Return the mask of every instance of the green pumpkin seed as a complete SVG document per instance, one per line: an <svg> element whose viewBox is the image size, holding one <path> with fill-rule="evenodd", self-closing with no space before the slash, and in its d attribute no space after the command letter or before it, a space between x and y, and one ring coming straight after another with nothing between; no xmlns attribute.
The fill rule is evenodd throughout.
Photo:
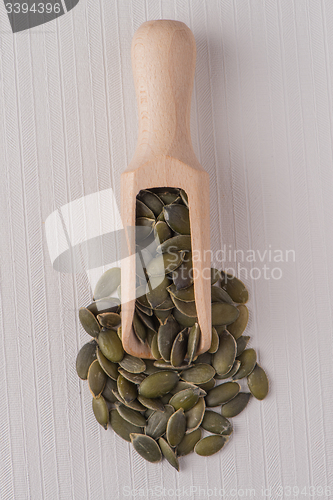
<svg viewBox="0 0 333 500"><path fill-rule="evenodd" d="M111 329L119 325L121 321L121 316L117 313L110 312L108 313L104 313L97 315L97 319L102 327L104 327L108 329Z"/></svg>
<svg viewBox="0 0 333 500"><path fill-rule="evenodd" d="M124 350L120 339L116 332L112 330L102 330L98 337L98 344L101 351L107 359L115 363L119 363L123 359L124 355Z"/></svg>
<svg viewBox="0 0 333 500"><path fill-rule="evenodd" d="M221 276L220 271L215 268L211 268L211 285L213 285L218 282L221 278Z"/></svg>
<svg viewBox="0 0 333 500"><path fill-rule="evenodd" d="M198 401L200 393L200 389L196 387L194 388L188 388L181 391L172 396L169 402L169 404L173 406L176 410L182 408L185 412L191 409Z"/></svg>
<svg viewBox="0 0 333 500"><path fill-rule="evenodd" d="M145 407L150 409L154 411L164 412L165 408L163 402L158 398L147 398L143 396L139 395L138 394L137 398L140 403Z"/></svg>
<svg viewBox="0 0 333 500"><path fill-rule="evenodd" d="M216 411L206 410L201 425L202 428L214 434L227 435L231 434L232 430L232 425L230 421L229 421L223 416L215 412Z"/></svg>
<svg viewBox="0 0 333 500"><path fill-rule="evenodd" d="M170 392L166 394L159 398L161 402L162 402L164 406L168 404L169 404L169 400L170 400L172 396Z"/></svg>
<svg viewBox="0 0 333 500"><path fill-rule="evenodd" d="M165 434L168 421L170 417L174 412L173 406L167 404L163 413L159 411L153 411L149 417L147 421L147 425L145 429L145 433L151 437L157 439Z"/></svg>
<svg viewBox="0 0 333 500"><path fill-rule="evenodd" d="M224 302L232 305L233 303L232 299L231 298L225 290L217 286L212 286L211 289L211 302Z"/></svg>
<svg viewBox="0 0 333 500"><path fill-rule="evenodd" d="M199 363L195 365L195 366L184 371L180 373L181 378L186 381L195 384L202 384L207 382L213 378L215 374L215 369L211 366L207 364Z"/></svg>
<svg viewBox="0 0 333 500"><path fill-rule="evenodd" d="M183 327L192 327L198 320L198 318L196 317L190 317L186 315L181 312L176 308L175 308L172 313L175 320Z"/></svg>
<svg viewBox="0 0 333 500"><path fill-rule="evenodd" d="M187 349L187 328L185 328L185 329L178 333L173 343L170 356L170 360L171 364L175 367L177 367L181 366L184 361Z"/></svg>
<svg viewBox="0 0 333 500"><path fill-rule="evenodd" d="M178 374L174 372L170 371L159 371L148 376L140 385L138 389L140 395L147 398L156 398L162 396L167 393L174 388L177 383L179 379Z"/></svg>
<svg viewBox="0 0 333 500"><path fill-rule="evenodd" d="M180 371L185 370L193 366L193 365L194 364L190 365L185 362L181 365L179 366L175 366L168 362L163 359L159 359L155 361L154 360L154 364L157 368L165 370L165 369L179 372Z"/></svg>
<svg viewBox="0 0 333 500"><path fill-rule="evenodd" d="M192 252L185 252L183 257L183 261L177 269L172 272L172 276L173 282L177 290L185 289L191 286L194 282L193 277L193 273Z"/></svg>
<svg viewBox="0 0 333 500"><path fill-rule="evenodd" d="M170 279L166 276L159 276L155 277L151 276L147 284L146 293L146 297L152 308L155 308L160 305L169 298L169 294L167 288L170 284Z"/></svg>
<svg viewBox="0 0 333 500"><path fill-rule="evenodd" d="M108 426L109 418L109 413L108 409L107 404L103 396L99 396L98 398L93 398L92 401L92 407L94 415L98 423L103 426L104 429L106 430Z"/></svg>
<svg viewBox="0 0 333 500"><path fill-rule="evenodd" d="M164 218L167 223L173 231L182 235L190 235L190 229L189 210L186 206L177 204L172 205L164 206L163 210L164 214Z"/></svg>
<svg viewBox="0 0 333 500"><path fill-rule="evenodd" d="M138 385L147 377L142 373L132 373L127 371L122 368L118 368L119 373L125 378L131 382L137 385Z"/></svg>
<svg viewBox="0 0 333 500"><path fill-rule="evenodd" d="M121 396L117 390L113 390L112 392L117 401L124 405L125 406L136 411L145 411L145 407L136 399L129 401L125 401Z"/></svg>
<svg viewBox="0 0 333 500"><path fill-rule="evenodd" d="M146 314L148 314L151 309L150 303L148 301L145 293L146 287L147 286L142 285L142 286L136 288L136 304ZM146 309L148 309L148 311L145 310ZM141 308L146 308L143 310L144 309Z"/></svg>
<svg viewBox="0 0 333 500"><path fill-rule="evenodd" d="M151 316L147 315L144 313L138 308L136 308L136 312L138 316L144 325L148 330L146 333L148 342L149 344L149 335L152 335L157 332L156 325L156 320ZM152 333L149 332L152 331Z"/></svg>
<svg viewBox="0 0 333 500"><path fill-rule="evenodd" d="M237 358L241 363L240 367L236 374L233 377L234 380L243 378L247 376L251 373L254 368L256 364L256 354L255 349L251 348L249 349L245 349L239 357Z"/></svg>
<svg viewBox="0 0 333 500"><path fill-rule="evenodd" d="M93 314L96 316L103 313L108 312L117 312L119 311L120 301L118 298L112 297L108 297L110 298L103 298L92 302L92 303L88 305L86 309L87 309Z"/></svg>
<svg viewBox="0 0 333 500"><path fill-rule="evenodd" d="M197 317L197 312L195 302L184 302L177 299L172 295L171 296L172 300L176 308L183 314L190 317Z"/></svg>
<svg viewBox="0 0 333 500"><path fill-rule="evenodd" d="M186 434L191 433L197 429L200 426L204 416L206 407L205 400L204 398L200 397L195 405L189 410L185 413L187 430L186 429Z"/></svg>
<svg viewBox="0 0 333 500"><path fill-rule="evenodd" d="M154 312L155 315L158 320L159 320L160 324L163 324L167 319L170 315L172 310L161 310L155 309Z"/></svg>
<svg viewBox="0 0 333 500"><path fill-rule="evenodd" d="M170 238L164 242L159 245L156 250L159 253L169 253L169 251L173 253L177 252L178 251L190 251L191 249L191 236L185 235L179 235L171 238Z"/></svg>
<svg viewBox="0 0 333 500"><path fill-rule="evenodd" d="M221 450L221 449L227 441L229 439L225 436L221 435L213 435L202 438L195 446L194 450L198 455L203 456L210 456Z"/></svg>
<svg viewBox="0 0 333 500"><path fill-rule="evenodd" d="M186 288L184 288L177 290L176 286L174 283L167 287L168 292L172 295L177 299L186 302L192 302L195 300L194 291L194 285L192 285Z"/></svg>
<svg viewBox="0 0 333 500"><path fill-rule="evenodd" d="M134 332L137 337L140 341L141 343L145 343L146 338L147 334L147 331L145 326L140 319L136 311L135 310L133 317L133 321L132 323Z"/></svg>
<svg viewBox="0 0 333 500"><path fill-rule="evenodd" d="M162 457L161 451L157 443L154 439L149 436L142 434L131 433L130 435L131 441L136 451L146 460L150 462L155 463L160 461Z"/></svg>
<svg viewBox="0 0 333 500"><path fill-rule="evenodd" d="M174 305L170 297L169 295L168 297L163 303L158 306L153 310L156 315L156 311L167 311L168 313L169 316L171 312L171 311L174 307Z"/></svg>
<svg viewBox="0 0 333 500"><path fill-rule="evenodd" d="M188 434L187 433L177 447L177 455L179 456L183 456L187 455L193 451L197 443L201 438L201 429L199 428Z"/></svg>
<svg viewBox="0 0 333 500"><path fill-rule="evenodd" d="M207 351L210 353L214 353L218 350L219 346L219 340L220 342L219 336L215 328L213 326L212 328L212 333L211 346L209 350Z"/></svg>
<svg viewBox="0 0 333 500"><path fill-rule="evenodd" d="M97 337L101 329L101 328L97 320L92 312L86 308L80 308L79 311L79 319L82 326L87 333L93 337Z"/></svg>
<svg viewBox="0 0 333 500"><path fill-rule="evenodd" d="M216 302L212 304L211 308L212 314L212 326L219 325L228 325L232 323L237 319L239 315L239 310L235 306L228 304L224 302Z"/></svg>
<svg viewBox="0 0 333 500"><path fill-rule="evenodd" d="M121 417L128 422L138 427L145 427L147 424L145 417L139 412L120 404L116 404L116 408Z"/></svg>
<svg viewBox="0 0 333 500"><path fill-rule="evenodd" d="M248 291L243 282L242 282L236 277L221 271L221 278L222 280L221 285L223 289L225 289L234 302L245 304L248 300Z"/></svg>
<svg viewBox="0 0 333 500"><path fill-rule="evenodd" d="M141 200L146 206L150 208L156 217L158 216L163 209L164 204L157 194L154 193L148 190L142 190L137 194L137 199Z"/></svg>
<svg viewBox="0 0 333 500"><path fill-rule="evenodd" d="M143 217L138 217L140 218L136 218L136 241L139 242L146 240L153 230L153 226L155 221L151 219Z"/></svg>
<svg viewBox="0 0 333 500"><path fill-rule="evenodd" d="M120 395L126 403L128 403L136 399L137 395L137 389L136 385L126 379L123 375L119 374L117 381L117 388Z"/></svg>
<svg viewBox="0 0 333 500"><path fill-rule="evenodd" d="M196 388L197 386L193 384L180 380L179 380L177 384L170 392L171 395L173 395L185 389L192 388Z"/></svg>
<svg viewBox="0 0 333 500"><path fill-rule="evenodd" d="M95 398L100 396L105 386L107 378L106 373L102 369L97 359L95 359L90 366L88 372L88 385L91 392Z"/></svg>
<svg viewBox="0 0 333 500"><path fill-rule="evenodd" d="M166 432L166 437L168 442L170 446L174 447L178 445L184 437L186 429L186 418L184 412L182 408L181 408L171 415L167 423Z"/></svg>
<svg viewBox="0 0 333 500"><path fill-rule="evenodd" d="M241 336L237 339L236 343L237 345L237 349L236 356L240 356L246 347L250 338L250 336Z"/></svg>
<svg viewBox="0 0 333 500"><path fill-rule="evenodd" d="M123 419L117 410L118 409L112 409L110 412L110 425L115 432L121 437L125 440L129 442L131 441L130 434L133 433L143 433L142 427L138 427Z"/></svg>
<svg viewBox="0 0 333 500"><path fill-rule="evenodd" d="M143 313L148 316L152 316L153 314L153 310L144 306L137 301L135 303L135 307L137 311L139 310Z"/></svg>
<svg viewBox="0 0 333 500"><path fill-rule="evenodd" d="M117 400L117 399L113 392L117 388L117 384L115 380L108 378L107 379L105 386L101 395L109 402L111 403L115 403Z"/></svg>
<svg viewBox="0 0 333 500"><path fill-rule="evenodd" d="M172 232L171 230L165 221L159 221L158 220L154 227L154 237L158 245L159 245L168 239L172 236Z"/></svg>
<svg viewBox="0 0 333 500"><path fill-rule="evenodd" d="M214 378L211 379L211 380L203 384L199 384L198 387L200 387L203 391L207 392L213 388L215 386L216 382ZM216 378L216 375L215 376Z"/></svg>
<svg viewBox="0 0 333 500"><path fill-rule="evenodd" d="M154 358L157 359L161 358L161 355L158 348L158 336L156 332L152 340L152 342L150 348L151 348L151 352Z"/></svg>
<svg viewBox="0 0 333 500"><path fill-rule="evenodd" d="M163 202L166 206L167 205L173 202L178 196L179 198L179 189L175 188L163 188L159 189L156 189L152 192L155 192Z"/></svg>
<svg viewBox="0 0 333 500"><path fill-rule="evenodd" d="M159 221L165 222L164 215L163 211L161 211L159 215L156 219L156 222L161 222Z"/></svg>
<svg viewBox="0 0 333 500"><path fill-rule="evenodd" d="M222 404L221 409L221 415L227 418L231 418L239 414L247 405L251 396L251 393L240 392L239 394L238 394L232 399L228 402L224 404Z"/></svg>
<svg viewBox="0 0 333 500"><path fill-rule="evenodd" d="M96 352L97 358L101 367L108 376L112 379L116 381L118 377L118 371L117 364L110 361L104 356L99 347L98 346Z"/></svg>
<svg viewBox="0 0 333 500"><path fill-rule="evenodd" d="M236 360L235 361L230 371L223 375L215 375L215 379L218 380L226 379L232 377L236 374L240 366L240 361Z"/></svg>
<svg viewBox="0 0 333 500"><path fill-rule="evenodd" d="M170 358L172 346L175 339L180 330L179 325L175 319L171 314L163 325L162 323L158 330L158 338L157 336L158 349L162 357L166 361L170 361Z"/></svg>
<svg viewBox="0 0 333 500"><path fill-rule="evenodd" d="M180 195L184 204L188 207L188 197L186 193L182 188L180 191Z"/></svg>
<svg viewBox="0 0 333 500"><path fill-rule="evenodd" d="M236 340L242 335L247 325L249 317L249 314L248 309L246 305L240 305L236 308L239 310L239 315L235 322L234 322L228 326L228 331L233 335Z"/></svg>
<svg viewBox="0 0 333 500"><path fill-rule="evenodd" d="M127 354L125 354L125 355L119 363L120 367L122 368L128 372L135 374L141 373L145 371L146 369L146 364L141 358L137 358L131 355Z"/></svg>
<svg viewBox="0 0 333 500"><path fill-rule="evenodd" d="M179 267L183 260L184 252L182 251L176 251L172 253L164 253L159 255L151 260L147 267L147 271L148 275L152 277L159 276L163 276L168 273Z"/></svg>
<svg viewBox="0 0 333 500"><path fill-rule="evenodd" d="M88 375L88 371L91 364L96 358L96 348L97 344L95 340L92 340L81 347L76 359L76 370L78 375L82 380L86 380Z"/></svg>
<svg viewBox="0 0 333 500"><path fill-rule="evenodd" d="M238 394L240 390L240 386L238 383L231 381L232 382L227 382L219 385L210 390L207 394L206 398L206 404L208 407L212 407L220 405L226 403Z"/></svg>
<svg viewBox="0 0 333 500"><path fill-rule="evenodd" d="M257 363L250 375L248 375L247 380L248 385L249 389L254 397L259 400L263 400L268 393L269 389L269 384L267 376L264 370Z"/></svg>
<svg viewBox="0 0 333 500"><path fill-rule="evenodd" d="M146 369L144 372L144 374L149 375L153 373L159 372L160 370L156 367L154 365L154 360L150 359L145 359Z"/></svg>
<svg viewBox="0 0 333 500"><path fill-rule="evenodd" d="M121 271L119 267L116 267L109 269L105 272L102 275L99 279L95 287L94 294L94 300L97 300L108 297L115 292L117 288L120 284L121 278Z"/></svg>
<svg viewBox="0 0 333 500"><path fill-rule="evenodd" d="M152 210L146 205L141 201L138 198L136 201L136 218L141 217L147 218L155 220L155 216Z"/></svg>
<svg viewBox="0 0 333 500"><path fill-rule="evenodd" d="M178 471L179 471L179 463L176 454L164 438L160 437L158 441L158 443L161 449L163 455L172 466L173 467Z"/></svg>
<svg viewBox="0 0 333 500"><path fill-rule="evenodd" d="M212 358L212 364L218 375L224 375L230 371L234 363L236 355L236 351L237 347L236 342L233 336L226 330L224 330L219 339L219 348L214 354Z"/></svg>
<svg viewBox="0 0 333 500"><path fill-rule="evenodd" d="M187 351L188 363L191 364L195 355L199 344L201 333L198 323L195 323L191 328L189 332L188 338Z"/></svg>
<svg viewBox="0 0 333 500"><path fill-rule="evenodd" d="M206 351L206 352L202 353L204 354L199 355L196 361L196 363L205 364L211 365L212 363L212 354Z"/></svg>

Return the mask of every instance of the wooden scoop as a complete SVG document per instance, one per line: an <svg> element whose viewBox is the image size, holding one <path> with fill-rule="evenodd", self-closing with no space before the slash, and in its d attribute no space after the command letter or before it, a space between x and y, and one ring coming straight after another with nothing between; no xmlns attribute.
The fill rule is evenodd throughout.
<svg viewBox="0 0 333 500"><path fill-rule="evenodd" d="M203 169L194 153L190 133L190 118L191 98L195 68L196 48L193 33L184 23L170 20L156 20L143 23L134 35L132 43L132 63L138 106L139 128L137 147L133 158L125 172L121 176L121 214L125 232L125 240L123 244L123 255L131 256L123 259L121 265L122 327L122 340L124 348L128 353L141 358L153 358L148 345L140 342L132 329L132 323L136 299L132 296L136 286L135 261L135 242L133 236L133 229L135 225L136 196L141 189L157 187L180 187L188 194L191 235L195 300L201 333L198 354L208 351L211 344L211 329L210 229L209 208L209 175Z"/></svg>

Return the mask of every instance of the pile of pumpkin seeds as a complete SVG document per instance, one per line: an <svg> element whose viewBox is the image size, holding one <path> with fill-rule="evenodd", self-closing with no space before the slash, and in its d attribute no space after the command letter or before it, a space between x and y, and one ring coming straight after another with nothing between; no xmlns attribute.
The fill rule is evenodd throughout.
<svg viewBox="0 0 333 500"><path fill-rule="evenodd" d="M79 309L79 317L82 327L93 339L82 347L77 355L76 370L81 380L87 380L92 396L92 409L97 421L106 429L110 426L123 439L132 443L136 451L149 462L159 462L163 455L173 467L179 470L179 457L195 451L198 455L209 456L220 450L228 441L233 430L231 419L240 413L247 405L252 396L262 401L268 393L268 380L264 370L258 363L255 350L247 347L250 337L243 334L247 325L249 313L247 308L248 292L245 286L238 278L213 268L211 274L212 341L209 351L198 356L197 351L201 334L195 307L189 214L187 196L183 190L174 188L155 188L139 191L136 202L136 287L136 299L133 329L139 340L150 347L154 360L135 358L124 351L121 338L121 307L120 268L111 268L101 276L95 288L92 303ZM247 380L247 390L243 391L240 381ZM210 435L203 437L201 431L208 431Z"/></svg>

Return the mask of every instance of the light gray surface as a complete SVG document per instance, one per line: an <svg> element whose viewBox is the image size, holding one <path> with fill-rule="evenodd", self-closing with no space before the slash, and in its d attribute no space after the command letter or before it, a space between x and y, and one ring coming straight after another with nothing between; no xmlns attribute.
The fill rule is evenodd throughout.
<svg viewBox="0 0 333 500"><path fill-rule="evenodd" d="M288 487L299 487L299 499L321 498L319 487L323 488L323 498L333 498L332 314L333 250L332 223L333 195L332 141L333 3L329 0L206 0L137 0L82 0L70 13L41 27L13 35L2 3L0 10L0 150L1 171L0 224L1 265L0 420L0 499L73 499L84 500L137 498L142 487L144 498L188 498L193 486L191 498L221 498L217 490L224 487L226 500L244 497L266 498L261 488L272 488L271 498L288 498ZM120 175L134 152L137 134L137 117L129 48L134 31L145 20L162 18L183 20L193 31L197 45L197 61L191 120L194 149L211 178L211 247L214 252L223 247L254 252L295 250L295 261L269 263L268 252L263 262L239 262L246 268L280 267L282 279L244 279L250 290L248 333L271 382L270 394L264 402L253 400L244 413L234 418L234 435L223 451L207 459L193 455L183 458L179 475L166 462L147 465L125 441L97 426L92 415L91 398L86 383L79 382L75 370L76 352L88 338L78 324L77 309L90 301L91 291L87 275L72 276L53 271L47 248L44 227L47 217L66 203L103 189L114 189L119 204ZM159 496L159 487L170 490Z"/></svg>

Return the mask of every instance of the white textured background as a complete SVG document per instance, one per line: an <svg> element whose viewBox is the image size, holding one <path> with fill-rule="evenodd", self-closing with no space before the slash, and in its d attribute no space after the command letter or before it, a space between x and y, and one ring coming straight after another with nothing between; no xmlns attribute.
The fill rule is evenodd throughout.
<svg viewBox="0 0 333 500"><path fill-rule="evenodd" d="M0 324L0 498L17 500L161 498L189 498L190 487L203 489L191 498L221 498L213 488L225 488L225 499L251 498L247 489L254 488L255 498L270 498L262 494L262 488L271 488L271 498L290 498L288 487L298 487L300 499L321 498L333 498L332 310L333 256L332 218L333 210L333 173L332 156L333 2L329 0L81 0L71 12L43 26L13 35L2 2L0 6L0 159L1 163L0 236L1 253ZM51 268L43 226L48 214L70 201L112 186L119 199L120 175L134 153L137 134L137 117L129 48L134 31L145 20L162 18L182 20L193 30L197 45L197 63L192 108L192 137L197 156L211 176L211 247L215 251L225 245L244 250L295 249L295 262L265 263L270 267L280 266L284 274L280 280L245 280L251 293L248 333L270 378L271 390L265 402L252 400L247 409L234 419L235 434L222 452L207 459L193 455L183 458L179 475L167 462L147 465L126 442L93 421L89 389L75 374L75 354L88 337L78 325L77 308L90 302L91 292L87 276L60 274ZM244 263L245 268L262 267L264 263ZM169 494L159 496L157 487L170 489Z"/></svg>

